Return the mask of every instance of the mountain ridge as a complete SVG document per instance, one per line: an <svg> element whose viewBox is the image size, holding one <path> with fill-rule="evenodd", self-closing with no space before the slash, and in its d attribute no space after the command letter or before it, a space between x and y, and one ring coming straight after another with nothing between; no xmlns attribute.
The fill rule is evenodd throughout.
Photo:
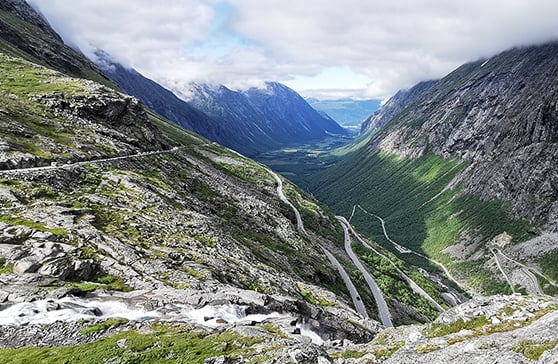
<svg viewBox="0 0 558 364"><path fill-rule="evenodd" d="M180 125L228 147L250 156L263 152L323 138L329 133L344 133L344 130L328 117L321 116L313 109L295 92L283 85L268 82L264 88L254 88L243 91L233 91L221 85L192 84L188 97L179 97L183 93L176 93L145 77L134 70L125 67L110 59L110 56L98 50L98 62L108 76L123 89L136 97L157 112Z"/></svg>
<svg viewBox="0 0 558 364"><path fill-rule="evenodd" d="M516 48L484 60L463 65L440 80L418 85L408 91L402 91L371 117L359 142L346 157L316 179L311 189L316 196L340 213L349 214L353 205L361 205L367 210L383 218L398 243L450 264L462 281L471 282L478 292L512 292L522 287L532 293L540 291L539 282L551 295L555 287L545 277L537 276L535 287L520 266L500 257L500 252L491 247L504 236L509 236L512 243L503 242L503 253L527 265L535 266L548 277L555 276L555 269L544 261L554 261L557 251L553 233L556 229L558 197L555 187L558 181L556 92L558 42L551 42L544 45ZM355 225L373 237L389 245L379 224L373 223L365 215L355 214ZM508 277L495 264L503 265Z"/></svg>

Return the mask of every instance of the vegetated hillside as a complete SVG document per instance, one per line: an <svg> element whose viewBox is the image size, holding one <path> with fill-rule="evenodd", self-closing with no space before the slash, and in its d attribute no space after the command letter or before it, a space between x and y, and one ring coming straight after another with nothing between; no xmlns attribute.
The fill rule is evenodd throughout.
<svg viewBox="0 0 558 364"><path fill-rule="evenodd" d="M1 0L0 5L0 51L5 54L21 57L35 63L47 66L71 76L95 80L111 87L115 87L102 73L95 64L91 62L73 49L65 45L61 37L55 32L44 18L39 14L24 0Z"/></svg>
<svg viewBox="0 0 558 364"><path fill-rule="evenodd" d="M0 261L1 299L8 302L31 301L50 295L55 287L77 295L97 289L128 290L165 290L171 299L181 301L183 294L201 297L207 302L252 302L254 310L292 312L314 320L330 337L367 337L369 324L345 324L340 317L362 321L342 300L346 291L337 273L323 254L320 244L342 255L335 246L339 237L339 228L334 219L285 181L292 199L304 212L308 235L300 235L291 208L278 198L274 179L266 168L182 129L154 114L147 114L137 100L92 82L72 78L17 58L0 55L1 78L0 83L1 134L0 173ZM272 294L282 295L280 303L271 298Z"/></svg>
<svg viewBox="0 0 558 364"><path fill-rule="evenodd" d="M306 100L311 106L317 110L325 113L337 121L340 125L347 126L360 126L365 119L372 113L376 111L380 106L381 100L355 100L347 98L346 99L326 100L320 100L313 98L307 98Z"/></svg>
<svg viewBox="0 0 558 364"><path fill-rule="evenodd" d="M265 167L206 140L142 108L136 100L89 81L75 79L16 58L0 55L0 108L2 115L0 190L0 325L0 357L7 362L106 362L116 359L145 362L259 362L263 363L312 362L428 362L455 357L461 347L473 342L462 362L476 358L549 359L555 354L556 301L518 297L490 298L457 307L431 325L416 325L383 331L375 321L363 319L347 306L342 285L317 244L325 246L344 260L334 241L341 240L331 217L294 186L283 180L285 193L301 212L308 234L298 232L292 210L277 197L275 182ZM124 305L141 313L140 320L109 318L97 306L104 304L114 310ZM350 338L315 345L299 334L312 328L325 338ZM371 254L362 254L368 267L385 272L387 264ZM201 316L195 323L183 313L189 310ZM242 313L250 316L238 323L228 321ZM386 284L399 278L379 275ZM72 314L85 319L64 322ZM491 350L494 339L499 350Z"/></svg>
<svg viewBox="0 0 558 364"><path fill-rule="evenodd" d="M355 203L385 219L387 231L393 240L446 262L471 288L485 292L511 292L511 288L495 263L499 262L514 285L519 285L531 292L537 292L538 288L524 268L492 251L489 247L498 247L508 256L529 264L539 264L547 278L556 276L556 269L543 262L555 260L558 243L554 234L547 234L557 228L558 196L558 116L557 111L558 43L513 49L483 61L466 64L421 92L415 101L401 107L399 112L385 125L371 134L370 141L318 178L312 189L315 195L339 212L348 215ZM358 210L352 221L379 241L385 240L379 220ZM548 293L554 292L556 287L537 274L538 281ZM542 233L545 238L518 244Z"/></svg>
<svg viewBox="0 0 558 364"><path fill-rule="evenodd" d="M145 77L135 70L130 68L125 67L111 59L111 56L102 51L97 51L97 61L105 74L123 90L130 95L136 97L146 106L159 114L183 127L202 135L211 140L215 141L219 141L229 133L241 132L240 130L228 129L224 129L225 124L206 115L172 93L157 83ZM238 144L228 146L239 148Z"/></svg>

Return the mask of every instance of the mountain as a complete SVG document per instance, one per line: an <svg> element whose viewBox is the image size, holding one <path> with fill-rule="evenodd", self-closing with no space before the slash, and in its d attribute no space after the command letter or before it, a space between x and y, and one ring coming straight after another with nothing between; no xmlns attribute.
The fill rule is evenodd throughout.
<svg viewBox="0 0 558 364"><path fill-rule="evenodd" d="M91 62L80 53L65 45L61 37L53 30L45 19L26 2L22 0L1 0L0 5L0 51L5 54L24 58L32 62L50 67L72 76L94 80L110 87L116 87L104 75L95 64Z"/></svg>
<svg viewBox="0 0 558 364"><path fill-rule="evenodd" d="M557 300L550 297L507 296L477 297L459 305L467 296L430 267L417 268L375 242L362 237L344 217L334 216L314 199L266 167L183 128L148 109L135 98L94 81L71 76L55 69L0 52L0 357L4 363L97 363L120 362L221 363L407 363L500 361L551 363L556 356ZM17 15L25 3L21 0L8 13L20 20L17 31L42 32L41 28ZM502 245L510 239L502 233L494 244L494 255L512 254ZM255 103L265 110L273 110L274 103L257 97ZM356 209L348 220L359 220Z"/></svg>
<svg viewBox="0 0 558 364"><path fill-rule="evenodd" d="M436 83L436 81L426 81L418 84L407 90L400 90L383 105L380 109L363 119L364 120L361 124L361 134L371 130L375 130L380 128L405 109L414 103L418 99Z"/></svg>
<svg viewBox="0 0 558 364"><path fill-rule="evenodd" d="M245 357L262 362L328 359L326 348L311 344L327 342L332 351L345 338L353 342L370 341L382 328L376 301L378 295L363 277L365 269L354 266L345 243L350 235L347 226L321 207L317 201L264 166L182 128L143 106L137 99L90 80L75 77L3 52L0 56L0 316L0 357L7 362L53 361L58 362L104 362L117 358L143 361L164 360L187 362ZM444 301L441 291L460 293L423 278L415 267L396 268L393 262L379 278L395 282L403 270L430 291L434 304L405 284L386 295L389 325L433 320ZM253 105L269 115L278 112L277 97L292 98L291 91L280 85L269 85L269 90L247 90ZM284 117L296 118L307 109L293 101L297 108ZM41 29L26 21L24 26L37 32ZM389 253L372 243L375 249L394 259ZM375 258L371 253L365 264L370 267ZM313 124L303 124L309 132L315 131Z"/></svg>
<svg viewBox="0 0 558 364"><path fill-rule="evenodd" d="M306 100L313 108L326 114L335 120L341 125L346 126L359 126L371 113L376 111L380 106L382 100L354 100L349 98L332 100L320 100L313 98L307 98Z"/></svg>
<svg viewBox="0 0 558 364"><path fill-rule="evenodd" d="M227 132L220 121L212 119L207 115L176 96L170 91L166 89L154 81L145 77L135 70L130 68L125 67L119 63L111 59L111 56L102 51L96 51L96 59L99 65L105 74L125 92L136 97L146 106L159 114L183 127L202 135L211 140L220 141ZM228 146L238 148L239 144L233 144Z"/></svg>
<svg viewBox="0 0 558 364"><path fill-rule="evenodd" d="M360 316L350 305L352 298L331 259L349 265L341 246L341 228L335 219L299 189L261 165L182 128L147 109L136 99L92 81L74 77L2 52L0 59L0 319L1 348L35 346L18 350L1 350L2 361L33 361L38 352L54 346L65 352L72 344L96 348L86 356L81 348L66 358L62 352L48 353L49 361L102 362L116 356L124 358L137 340L147 343L161 336L174 338L160 351L142 347L140 357L147 362L158 356L180 362L222 355L289 357L296 350L316 355L316 350L308 347L311 338L365 340L372 338L381 325L366 316ZM372 294L363 292L358 301L370 308L374 306ZM103 350L104 339L119 341L120 349ZM410 306L404 320L425 319ZM305 226L298 228L296 216L302 216ZM289 200L282 200L283 189ZM325 248L334 258L324 255Z"/></svg>
<svg viewBox="0 0 558 364"><path fill-rule="evenodd" d="M295 144L307 142L326 137L327 133L342 134L346 132L332 120L319 114L313 109L295 92L280 84L268 83L265 89L251 89L245 92L233 91L223 86L193 85L194 95L191 100L185 101L177 97L174 93L132 69L127 68L112 60L109 55L99 51L98 56L100 66L108 77L129 94L138 98L151 109L182 126L246 155L253 155Z"/></svg>
<svg viewBox="0 0 558 364"><path fill-rule="evenodd" d="M556 265L557 248L558 180L558 116L556 105L558 70L558 42L544 45L512 49L488 59L463 65L439 81L417 85L409 91L401 92L370 118L376 123L388 123L374 131L365 145L317 179L312 191L337 211L349 215L355 205L361 205L352 222L376 239L391 245L386 239L379 220L368 212L383 218L391 239L447 263L463 282L478 292L491 293L525 289L531 292L540 292L538 285L550 293L556 289L549 281L557 278ZM526 273L524 267L506 259L501 253L527 265L535 267L547 277ZM508 273L506 278L498 267L498 263Z"/></svg>
<svg viewBox="0 0 558 364"><path fill-rule="evenodd" d="M329 134L345 134L345 130L330 118L322 115L315 110L297 93L284 85L268 81L263 88L254 88L244 91L233 91L224 86L213 86L202 84L193 85L191 98L189 103L213 118L227 124L227 129L238 130L239 134L229 132L229 138L236 138L238 143L244 145L243 149L250 147L254 152L250 153L266 151L322 139ZM228 141L224 140L223 144L228 146Z"/></svg>

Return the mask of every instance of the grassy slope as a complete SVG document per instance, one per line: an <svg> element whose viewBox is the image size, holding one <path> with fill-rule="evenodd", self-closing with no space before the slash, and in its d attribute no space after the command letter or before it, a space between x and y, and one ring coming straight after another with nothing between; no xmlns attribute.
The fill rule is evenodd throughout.
<svg viewBox="0 0 558 364"><path fill-rule="evenodd" d="M130 363L148 362L153 363L203 363L206 358L224 355L234 358L247 357L253 357L256 353L255 346L265 340L261 338L247 337L231 332L225 332L218 334L209 334L204 332L192 330L186 325L182 327L158 326L152 325L152 333L140 333L136 331L126 331L108 338L101 339L94 342L75 346L48 348L27 347L16 349L6 349L0 350L0 355L3 363L105 363L114 361ZM258 356L263 359L266 355L262 354ZM265 349L259 351L265 353ZM267 346L272 349L271 345Z"/></svg>
<svg viewBox="0 0 558 364"><path fill-rule="evenodd" d="M317 178L312 188L316 196L336 211L346 216L350 215L353 205L359 204L367 210L384 218L390 237L400 243L451 265L469 276L477 279L469 280L469 284L478 288L487 293L508 292L505 284L493 281L487 272L479 268L485 260L481 259L474 262L455 263L440 251L456 242L462 234L481 237L484 242L505 231L513 237L515 242L524 240L530 237L530 228L526 222L513 220L504 213L498 201L481 201L476 197L461 193L457 190L442 191L460 170L467 165L456 160L446 160L430 153L416 160L401 158L382 152L370 153L362 148ZM357 211L352 221L359 229L387 247L392 248L383 236L380 222L372 216ZM413 256L413 264L419 264L429 269L427 262L420 262ZM400 258L410 260L407 255Z"/></svg>

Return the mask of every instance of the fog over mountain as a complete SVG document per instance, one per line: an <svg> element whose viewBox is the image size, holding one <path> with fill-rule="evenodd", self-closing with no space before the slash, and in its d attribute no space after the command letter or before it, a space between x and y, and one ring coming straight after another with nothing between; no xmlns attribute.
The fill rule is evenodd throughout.
<svg viewBox="0 0 558 364"><path fill-rule="evenodd" d="M146 76L157 81L182 82L199 81L223 84L231 88L248 88L270 80L282 82L306 96L328 96L324 86L338 97L387 98L402 88L407 88L420 81L439 78L463 63L490 56L513 46L545 42L558 37L558 23L554 20L558 10L558 3L544 0L482 1L453 2L432 0L382 2L378 1L350 0L344 2L251 0L212 1L192 0L167 0L164 6L156 6L148 0L95 1L79 0L30 0L47 18L68 43L77 45L89 56L97 48L104 49L122 63L132 66Z"/></svg>

